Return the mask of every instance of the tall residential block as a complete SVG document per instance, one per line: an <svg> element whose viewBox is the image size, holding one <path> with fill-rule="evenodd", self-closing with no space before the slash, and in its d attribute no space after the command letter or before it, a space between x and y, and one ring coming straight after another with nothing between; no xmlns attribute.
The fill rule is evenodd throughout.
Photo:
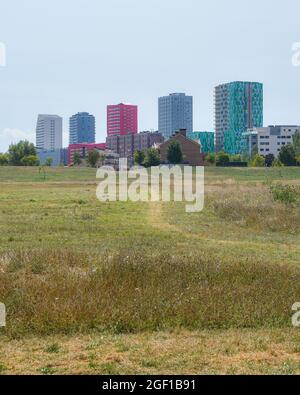
<svg viewBox="0 0 300 395"><path fill-rule="evenodd" d="M171 137L179 130L184 129L188 132L193 132L193 96L188 96L184 93L173 93L168 96L160 97L158 100L158 112L159 124L158 129L165 139L169 139Z"/></svg>
<svg viewBox="0 0 300 395"><path fill-rule="evenodd" d="M138 133L138 106L129 104L121 103L117 105L107 105L107 136L118 135L123 135L134 134Z"/></svg>
<svg viewBox="0 0 300 395"><path fill-rule="evenodd" d="M50 115L40 114L38 117L36 131L36 145L38 149L47 150L54 150L61 149L63 145L62 128L63 119L56 115Z"/></svg>
<svg viewBox="0 0 300 395"><path fill-rule="evenodd" d="M87 112L81 112L74 115L70 118L69 125L69 144L91 143L95 143L95 117Z"/></svg>
<svg viewBox="0 0 300 395"><path fill-rule="evenodd" d="M215 122L216 144L216 151L219 152L223 150L230 154L236 154L241 153L242 134L249 129L263 126L263 84L255 82L233 82L220 85L215 88Z"/></svg>

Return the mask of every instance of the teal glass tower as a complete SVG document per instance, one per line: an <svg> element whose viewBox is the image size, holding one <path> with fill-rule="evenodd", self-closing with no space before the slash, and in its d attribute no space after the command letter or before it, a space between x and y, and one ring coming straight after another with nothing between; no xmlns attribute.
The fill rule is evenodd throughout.
<svg viewBox="0 0 300 395"><path fill-rule="evenodd" d="M215 121L216 143L216 152L224 151L230 154L238 154L242 152L242 137L243 133L250 129L263 126L263 84L256 82L233 82L220 85L215 88Z"/></svg>
<svg viewBox="0 0 300 395"><path fill-rule="evenodd" d="M207 154L216 152L215 151L215 132L202 131L200 132L191 132L187 133L187 137L200 143L201 149L201 153Z"/></svg>

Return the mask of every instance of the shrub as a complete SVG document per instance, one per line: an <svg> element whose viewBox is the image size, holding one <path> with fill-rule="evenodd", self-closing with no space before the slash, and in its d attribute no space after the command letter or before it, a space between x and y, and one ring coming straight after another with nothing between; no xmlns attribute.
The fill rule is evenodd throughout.
<svg viewBox="0 0 300 395"><path fill-rule="evenodd" d="M264 167L265 165L265 158L262 156L258 154L254 157L254 158L252 163L253 167Z"/></svg>
<svg viewBox="0 0 300 395"><path fill-rule="evenodd" d="M145 167L152 167L159 166L160 164L160 156L158 150L154 148L150 148L147 152L145 162Z"/></svg>
<svg viewBox="0 0 300 395"><path fill-rule="evenodd" d="M39 166L40 162L38 157L34 155L30 155L23 157L21 160L21 165L26 166Z"/></svg>
<svg viewBox="0 0 300 395"><path fill-rule="evenodd" d="M9 161L9 157L8 154L4 154L0 153L0 166L4 166L8 165Z"/></svg>
<svg viewBox="0 0 300 395"><path fill-rule="evenodd" d="M283 165L281 161L279 161L281 160L277 158L273 161L272 166L273 167L283 167Z"/></svg>
<svg viewBox="0 0 300 395"><path fill-rule="evenodd" d="M216 158L217 163L221 166L230 162L230 159L229 155L224 152L221 152L217 154L217 160Z"/></svg>
<svg viewBox="0 0 300 395"><path fill-rule="evenodd" d="M270 186L270 189L272 196L275 201L278 201L285 204L290 204L298 202L300 197L300 189L292 185L288 185L277 184Z"/></svg>
<svg viewBox="0 0 300 395"><path fill-rule="evenodd" d="M281 148L281 150L279 154L279 158L283 165L288 166L295 166L296 164L296 154L293 146L291 145L286 145Z"/></svg>
<svg viewBox="0 0 300 395"><path fill-rule="evenodd" d="M145 155L144 151L139 151L139 150L134 153L134 163L139 166L142 166L145 160Z"/></svg>
<svg viewBox="0 0 300 395"><path fill-rule="evenodd" d="M240 154L235 154L237 155L232 155L230 159L232 163L233 162L242 162L242 158Z"/></svg>
<svg viewBox="0 0 300 395"><path fill-rule="evenodd" d="M45 164L46 167L51 167L53 163L53 158L51 157L47 157L44 164Z"/></svg>
<svg viewBox="0 0 300 395"><path fill-rule="evenodd" d="M100 155L99 151L95 149L96 150L90 150L88 153L87 160L88 164L92 167L96 167L97 164L100 159Z"/></svg>
<svg viewBox="0 0 300 395"><path fill-rule="evenodd" d="M275 160L275 158L273 154L268 154L267 156L266 154L265 161L265 165L268 167L272 167L273 164Z"/></svg>
<svg viewBox="0 0 300 395"><path fill-rule="evenodd" d="M215 164L216 160L216 155L214 153L210 153L206 155L205 159L208 163L213 164Z"/></svg>

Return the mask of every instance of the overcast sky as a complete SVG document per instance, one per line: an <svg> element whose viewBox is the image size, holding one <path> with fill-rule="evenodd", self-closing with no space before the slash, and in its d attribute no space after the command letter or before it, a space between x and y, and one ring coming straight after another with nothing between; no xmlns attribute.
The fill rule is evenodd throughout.
<svg viewBox="0 0 300 395"><path fill-rule="evenodd" d="M213 106L213 89L216 84L237 80L250 80L263 82L265 86L265 124L281 123L300 124L300 67L292 67L292 43L300 41L300 4L299 0L126 0L0 0L0 42L5 43L7 52L7 67L0 67L0 151L5 151L11 141L27 138L34 141L35 124L38 113L58 114L64 117L64 142L68 143L68 117L79 111L87 111L96 115L98 143L106 140L106 105L122 102L129 102L139 105L139 130L157 129L157 97L174 92L184 92L194 96L194 130L212 130L214 125Z"/></svg>

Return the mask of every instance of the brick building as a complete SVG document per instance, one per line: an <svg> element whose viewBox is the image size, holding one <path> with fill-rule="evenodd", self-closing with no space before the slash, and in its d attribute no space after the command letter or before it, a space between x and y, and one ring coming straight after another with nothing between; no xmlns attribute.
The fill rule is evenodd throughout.
<svg viewBox="0 0 300 395"><path fill-rule="evenodd" d="M199 143L186 137L187 133L185 129L181 129L180 131L175 133L170 139L160 145L160 151L161 159L164 164L168 162L167 156L168 158L168 148L171 142L175 141L179 142L181 147L184 159L184 163L193 166L204 166L204 156L201 152L201 147Z"/></svg>

